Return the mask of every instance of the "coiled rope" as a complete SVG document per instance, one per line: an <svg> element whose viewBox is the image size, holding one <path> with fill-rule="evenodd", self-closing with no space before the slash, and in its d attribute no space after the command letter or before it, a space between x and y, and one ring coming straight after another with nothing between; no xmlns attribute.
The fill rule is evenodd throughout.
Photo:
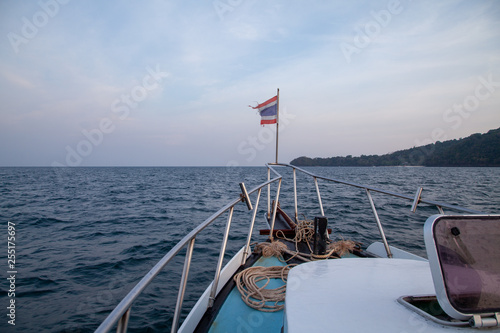
<svg viewBox="0 0 500 333"><path fill-rule="evenodd" d="M256 266L248 268L235 275L234 279L243 301L249 306L260 311L267 312L274 312L283 310L286 291L286 281L291 264L287 266L276 266L266 267ZM266 287L269 283L271 279L280 279L285 283L284 285L274 289L266 289ZM260 288L257 283L264 280L266 281Z"/></svg>
<svg viewBox="0 0 500 333"><path fill-rule="evenodd" d="M313 222L306 219L298 221L295 230L295 237L292 239L288 238L280 231L277 232L277 238L286 240L295 243L295 248L296 252L289 251L287 247L281 254L285 252L292 256L288 260L296 258L306 261L311 261L304 257L311 258L311 260L324 259L332 257L339 258L345 254L351 252L357 248L359 244L351 240L344 240L344 239L334 242L328 241L330 242L327 247L327 251L324 255L314 254L310 244L314 238L314 229ZM309 249L310 254L300 252L298 248L298 243L302 243L300 242L306 243Z"/></svg>
<svg viewBox="0 0 500 333"><path fill-rule="evenodd" d="M255 250L257 252L261 252L264 257L269 257L273 256L278 257L284 253L288 250L287 246L283 243L278 241L274 241L270 243L266 242L262 243L256 245Z"/></svg>
<svg viewBox="0 0 500 333"><path fill-rule="evenodd" d="M234 276L234 280L241 295L243 301L249 306L257 310L265 312L274 312L279 311L284 308L284 302L286 293L286 282L289 270L297 264L291 264L293 265L264 267L258 266L250 267L238 273ZM280 258L285 252L291 256L287 261L295 258L305 261L331 258L334 254L337 259L346 253L355 250L359 243L349 240L342 240L328 244L328 252L323 255L313 255L310 243L314 238L314 230L312 221L303 220L298 222L295 228L295 235L294 239L287 239L281 231L277 233L277 237L295 243L296 252L290 251L285 243L278 241L266 242L255 245L255 252L261 252L264 257L269 257L274 256ZM265 289L271 279L280 279L285 283L283 286L273 289ZM303 242L307 244L311 253L309 254L299 252L297 244ZM259 287L257 283L264 280L266 282Z"/></svg>

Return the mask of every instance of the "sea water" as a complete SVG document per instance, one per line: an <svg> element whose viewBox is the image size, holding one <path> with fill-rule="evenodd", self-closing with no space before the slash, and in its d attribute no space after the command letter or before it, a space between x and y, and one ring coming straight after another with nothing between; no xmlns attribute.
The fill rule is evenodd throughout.
<svg viewBox="0 0 500 333"><path fill-rule="evenodd" d="M0 218L3 260L0 260L0 290L0 332L92 332L131 289L183 236L239 194L238 182L244 182L249 190L267 179L265 167L172 167L12 168L0 168ZM487 213L500 213L500 168L329 167L307 168L319 175L371 186L412 196L420 185L424 188L422 198L457 205ZM320 181L319 186L325 214L333 231L332 239L350 239L362 242L364 247L380 239L365 190ZM184 257L182 252L136 301L132 307L129 332L165 331L170 328ZM390 244L425 257L422 228L427 217L438 212L436 208L420 205L416 214L410 212L411 201L391 198L372 192L373 199ZM197 237L183 310L183 318L213 278L227 216L226 213ZM297 179L299 207L299 219L311 219L320 214L318 199L313 181L299 173ZM225 261L245 243L250 216L244 203L236 206ZM282 168L284 178L280 206L292 216L294 207L292 176ZM254 234L254 241L264 241L258 235L258 229L265 229L264 215L267 208L267 195L263 192ZM276 192L274 186L271 192L273 199Z"/></svg>

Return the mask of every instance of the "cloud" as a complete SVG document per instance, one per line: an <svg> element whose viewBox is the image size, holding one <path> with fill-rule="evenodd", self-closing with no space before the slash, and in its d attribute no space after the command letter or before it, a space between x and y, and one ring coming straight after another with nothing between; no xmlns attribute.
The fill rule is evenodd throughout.
<svg viewBox="0 0 500 333"><path fill-rule="evenodd" d="M95 129L103 119L110 118L116 127L83 161L82 165L144 164L149 165L224 165L229 161L257 165L274 158L273 144L268 144L250 161L238 151L238 145L262 132L258 116L246 105L272 97L280 87L281 105L296 117L283 134L282 157L290 159L302 155L332 156L342 154L366 154L387 152L410 147L440 126L451 139L499 126L500 93L496 91L456 128L442 118L446 110L473 93L481 76L500 81L499 25L500 5L494 1L399 2L400 9L386 24L376 18L389 9L387 2L294 2L276 1L268 3L247 0L239 2L221 2L231 7L222 12L212 3L155 1L139 4L114 1L68 2L15 53L7 38L0 40L0 89L4 91L0 140L11 142L0 147L0 155L7 165L49 165L55 160L64 160L67 146L75 148L84 138L82 131ZM31 20L41 9L39 4L8 1L1 4L0 34L6 37L10 31L21 34L24 18ZM148 68L157 67L170 74L130 111L126 119L120 119L120 113L113 112L113 103L141 87ZM342 42L359 48L348 62L341 48ZM366 26L375 29L362 48L355 39L366 40Z"/></svg>

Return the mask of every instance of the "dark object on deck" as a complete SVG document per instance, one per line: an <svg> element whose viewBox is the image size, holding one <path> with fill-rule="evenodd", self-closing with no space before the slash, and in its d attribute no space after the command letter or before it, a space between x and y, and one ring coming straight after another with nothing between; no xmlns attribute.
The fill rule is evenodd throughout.
<svg viewBox="0 0 500 333"><path fill-rule="evenodd" d="M297 224L281 209L278 202L277 211L273 233L273 237L278 237L276 236L282 237L293 238L295 237ZM260 235L270 235L270 229L259 229ZM328 234L331 234L332 229L327 229ZM268 217L268 221L270 224L270 217ZM272 205L274 208L274 200Z"/></svg>
<svg viewBox="0 0 500 333"><path fill-rule="evenodd" d="M323 255L326 253L326 249L328 236L327 227L328 223L327 218L323 216L319 216L314 218L314 245L313 250L314 254L319 255Z"/></svg>
<svg viewBox="0 0 500 333"><path fill-rule="evenodd" d="M281 235L283 236L292 238L295 237L295 230L296 224L280 207L278 202L276 213L275 226L274 224L273 236ZM270 235L270 229L260 229L260 235ZM268 220L269 224L271 218L269 215ZM273 208L274 206L274 200L273 202ZM271 214L272 216L272 211Z"/></svg>

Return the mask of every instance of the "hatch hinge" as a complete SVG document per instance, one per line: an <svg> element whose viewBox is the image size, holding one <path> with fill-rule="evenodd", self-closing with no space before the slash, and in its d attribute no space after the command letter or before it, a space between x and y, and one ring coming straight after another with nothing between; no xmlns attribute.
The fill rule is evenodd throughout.
<svg viewBox="0 0 500 333"><path fill-rule="evenodd" d="M473 327L477 328L486 327L496 327L500 326L500 312L499 314L498 312L493 314L493 316L483 317L481 317L481 315L476 314L469 320L469 324Z"/></svg>

